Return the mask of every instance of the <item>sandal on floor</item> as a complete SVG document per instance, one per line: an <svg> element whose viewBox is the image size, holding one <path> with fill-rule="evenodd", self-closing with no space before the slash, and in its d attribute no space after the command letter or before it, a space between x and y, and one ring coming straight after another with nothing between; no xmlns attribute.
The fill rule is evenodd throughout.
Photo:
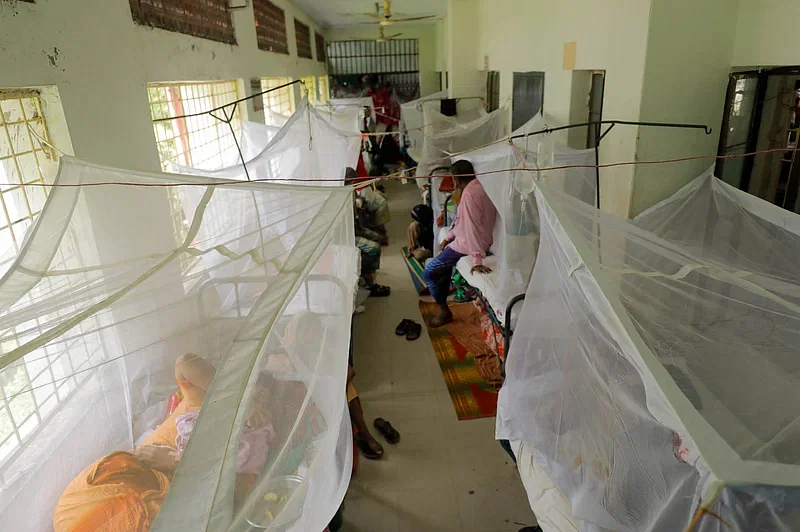
<svg viewBox="0 0 800 532"><path fill-rule="evenodd" d="M375 428L383 435L387 442L393 445L398 443L400 439L400 435L398 431L387 421L382 418L377 418L374 422Z"/></svg>
<svg viewBox="0 0 800 532"><path fill-rule="evenodd" d="M368 440L364 439L357 439L356 444L364 457L370 460L378 460L383 457L383 453L375 451L370 445Z"/></svg>
<svg viewBox="0 0 800 532"><path fill-rule="evenodd" d="M370 297L374 297L378 298L387 297L390 295L391 291L390 287L376 284L374 284L369 288L370 293Z"/></svg>
<svg viewBox="0 0 800 532"><path fill-rule="evenodd" d="M414 323L413 320L403 319L397 327L394 333L398 336L405 336L409 331L411 327Z"/></svg>
<svg viewBox="0 0 800 532"><path fill-rule="evenodd" d="M416 322L412 322L408 327L406 337L407 341L413 341L419 339L421 335L422 330L422 326Z"/></svg>

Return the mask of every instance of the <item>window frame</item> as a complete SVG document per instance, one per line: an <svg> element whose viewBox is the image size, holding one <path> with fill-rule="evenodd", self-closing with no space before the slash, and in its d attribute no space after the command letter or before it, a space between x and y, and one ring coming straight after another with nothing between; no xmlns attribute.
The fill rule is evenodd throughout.
<svg viewBox="0 0 800 532"><path fill-rule="evenodd" d="M285 11L269 0L253 0L254 20L256 29L258 48L261 50L285 55L289 55L288 32Z"/></svg>
<svg viewBox="0 0 800 532"><path fill-rule="evenodd" d="M237 44L236 33L231 12L229 8L229 0L205 0L201 2L187 2L183 0L129 0L129 6L133 22L138 25L160 28L169 31L233 45Z"/></svg>
<svg viewBox="0 0 800 532"><path fill-rule="evenodd" d="M311 35L311 27L305 24L296 18L294 20L295 30L295 34L297 49L297 56L300 58L309 59L313 59L313 49Z"/></svg>

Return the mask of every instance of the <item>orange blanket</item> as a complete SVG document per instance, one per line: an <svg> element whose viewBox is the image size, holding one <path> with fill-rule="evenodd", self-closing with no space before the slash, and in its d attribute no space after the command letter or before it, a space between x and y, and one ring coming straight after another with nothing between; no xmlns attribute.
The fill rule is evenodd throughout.
<svg viewBox="0 0 800 532"><path fill-rule="evenodd" d="M61 496L54 514L53 523L55 532L145 532L149 529L163 502L169 489L170 479L163 473L144 467L129 452L115 452L97 461L75 478Z"/></svg>

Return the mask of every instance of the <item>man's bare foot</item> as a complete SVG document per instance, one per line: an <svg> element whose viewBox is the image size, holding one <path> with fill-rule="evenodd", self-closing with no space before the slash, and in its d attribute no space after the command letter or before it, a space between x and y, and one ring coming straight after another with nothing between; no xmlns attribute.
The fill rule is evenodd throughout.
<svg viewBox="0 0 800 532"><path fill-rule="evenodd" d="M366 435L359 433L356 436L356 443L365 458L372 460L380 459L384 454L384 450L381 444L370 435Z"/></svg>
<svg viewBox="0 0 800 532"><path fill-rule="evenodd" d="M434 328L438 328L448 324L453 321L453 316L452 312L448 309L444 310L443 308L436 317L431 320L430 325Z"/></svg>

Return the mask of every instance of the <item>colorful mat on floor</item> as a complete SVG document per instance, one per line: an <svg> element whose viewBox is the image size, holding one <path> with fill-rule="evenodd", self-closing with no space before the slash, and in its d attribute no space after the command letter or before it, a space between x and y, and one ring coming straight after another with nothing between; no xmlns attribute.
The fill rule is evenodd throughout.
<svg viewBox="0 0 800 532"><path fill-rule="evenodd" d="M498 394L497 390L483 380L474 363L474 356L488 351L483 339L480 323L480 313L472 303L450 304L454 315L454 321L445 327L433 329L428 325L429 334L444 378L459 420L467 420L496 416ZM427 324L438 314L438 306L434 303L420 301L419 306L424 319Z"/></svg>
<svg viewBox="0 0 800 532"><path fill-rule="evenodd" d="M422 275L425 266L413 257L408 257L408 247L403 247L401 250L402 255L408 268L413 282L417 291L421 295L428 295L429 293L428 289Z"/></svg>

